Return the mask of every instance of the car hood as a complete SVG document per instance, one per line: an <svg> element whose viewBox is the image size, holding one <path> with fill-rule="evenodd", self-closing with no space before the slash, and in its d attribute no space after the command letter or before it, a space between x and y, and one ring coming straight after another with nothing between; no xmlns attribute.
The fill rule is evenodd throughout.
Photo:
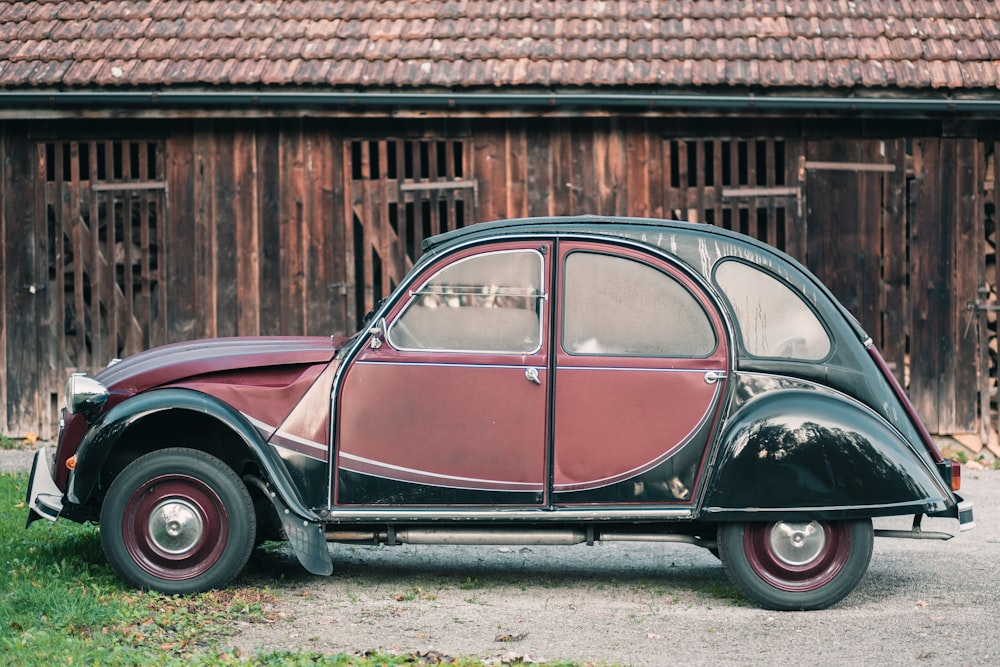
<svg viewBox="0 0 1000 667"><path fill-rule="evenodd" d="M136 354L112 365L94 377L114 393L133 393L191 377L240 369L323 363L330 362L342 340L329 337L304 337L242 337L201 340L171 344Z"/></svg>

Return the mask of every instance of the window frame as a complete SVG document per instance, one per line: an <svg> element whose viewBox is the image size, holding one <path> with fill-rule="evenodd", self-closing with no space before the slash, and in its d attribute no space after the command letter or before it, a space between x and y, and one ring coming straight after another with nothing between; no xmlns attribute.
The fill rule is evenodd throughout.
<svg viewBox="0 0 1000 667"><path fill-rule="evenodd" d="M716 355L720 342L719 337L721 333L703 299L682 280L654 262L646 256L633 252L613 252L595 247L581 247L572 249L561 258L559 269L560 295L559 302L559 326L558 341L559 349L566 355L577 358L600 357L608 357L624 359L708 359ZM591 255L601 255L632 262L645 266L671 281L687 294L698 307L712 335L712 346L705 354L659 354L637 353L589 352L572 351L564 344L567 328L566 316L568 275L566 266L570 257L577 253Z"/></svg>

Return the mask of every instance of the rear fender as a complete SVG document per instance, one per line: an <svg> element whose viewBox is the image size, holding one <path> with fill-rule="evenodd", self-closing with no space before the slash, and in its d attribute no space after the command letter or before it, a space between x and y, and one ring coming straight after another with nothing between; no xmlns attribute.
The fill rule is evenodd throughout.
<svg viewBox="0 0 1000 667"><path fill-rule="evenodd" d="M230 406L206 394L181 388L166 388L137 395L115 406L90 428L77 450L77 466L70 478L67 497L72 504L82 505L90 499L110 454L130 427L151 415L168 410L186 410L207 415L222 423L241 439L289 510L301 518L310 521L318 521L318 517L305 506L281 459L239 412Z"/></svg>
<svg viewBox="0 0 1000 667"><path fill-rule="evenodd" d="M799 515L829 519L939 512L950 508L956 501L927 456L907 444L901 435L878 414L843 395L802 389L786 389L769 393L743 405L728 422L719 443L714 472L706 489L701 512L705 518L724 520L753 518L763 520Z"/></svg>

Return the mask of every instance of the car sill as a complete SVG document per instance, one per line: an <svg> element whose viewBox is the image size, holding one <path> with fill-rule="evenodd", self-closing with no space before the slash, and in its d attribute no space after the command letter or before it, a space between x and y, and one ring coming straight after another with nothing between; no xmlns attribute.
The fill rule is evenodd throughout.
<svg viewBox="0 0 1000 667"><path fill-rule="evenodd" d="M631 521L680 520L692 518L693 514L690 508L668 508L582 509L557 509L553 510L540 508L520 509L498 509L454 508L425 510L402 508L388 508L366 509L340 508L318 513L325 522L350 523L442 521L551 521L555 522L576 521Z"/></svg>

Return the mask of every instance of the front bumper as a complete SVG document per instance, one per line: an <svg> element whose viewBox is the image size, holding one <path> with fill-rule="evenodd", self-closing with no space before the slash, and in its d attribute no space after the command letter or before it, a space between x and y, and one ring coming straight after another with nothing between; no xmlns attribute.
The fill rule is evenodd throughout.
<svg viewBox="0 0 1000 667"><path fill-rule="evenodd" d="M29 511L25 527L37 520L43 518L54 522L62 512L64 495L54 481L51 469L51 459L47 454L46 450L43 446L36 452L30 475L26 503Z"/></svg>

